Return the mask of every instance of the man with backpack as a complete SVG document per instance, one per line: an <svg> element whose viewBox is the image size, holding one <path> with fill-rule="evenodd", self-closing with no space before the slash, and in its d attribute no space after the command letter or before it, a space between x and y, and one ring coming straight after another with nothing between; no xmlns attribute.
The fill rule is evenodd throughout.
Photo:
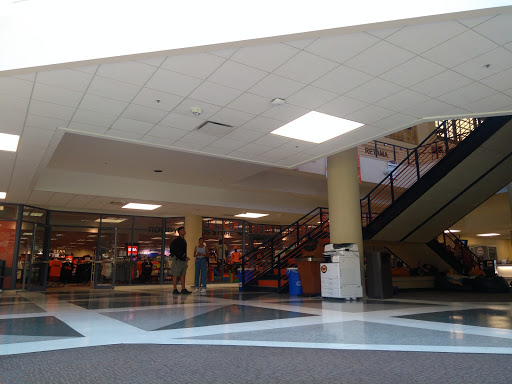
<svg viewBox="0 0 512 384"><path fill-rule="evenodd" d="M178 291L177 286L178 276L181 276L181 294L188 294L192 293L185 288L185 281L186 273L188 266L188 261L190 258L186 256L187 247L187 243L185 239L184 239L186 232L184 227L180 227L177 229L178 237L173 240L170 246L170 254L172 258L172 263L170 272L173 277L173 285L174 287L173 294L180 294L180 291Z"/></svg>

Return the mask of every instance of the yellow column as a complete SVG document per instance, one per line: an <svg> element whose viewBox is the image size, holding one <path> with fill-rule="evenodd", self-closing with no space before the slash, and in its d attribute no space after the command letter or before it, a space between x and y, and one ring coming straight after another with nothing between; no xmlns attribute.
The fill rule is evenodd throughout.
<svg viewBox="0 0 512 384"><path fill-rule="evenodd" d="M330 226L330 239L331 243L353 243L357 244L359 250L361 271L361 278L363 289L365 295L363 243L361 219L359 179L358 173L357 148L354 148L328 157L327 162L328 190L328 198Z"/></svg>
<svg viewBox="0 0 512 384"><path fill-rule="evenodd" d="M195 215L185 216L185 228L186 232L185 239L187 242L187 256L191 259L188 263L188 267L186 275L186 285L190 286L194 284L195 266L194 250L196 245L198 244L198 240L202 235L202 217Z"/></svg>

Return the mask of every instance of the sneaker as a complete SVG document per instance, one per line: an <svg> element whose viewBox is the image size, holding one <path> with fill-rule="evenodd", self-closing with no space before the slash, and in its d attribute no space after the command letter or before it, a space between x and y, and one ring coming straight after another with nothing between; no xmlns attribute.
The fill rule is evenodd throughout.
<svg viewBox="0 0 512 384"><path fill-rule="evenodd" d="M183 289L181 292L181 294L191 294L191 292L186 289Z"/></svg>
<svg viewBox="0 0 512 384"><path fill-rule="evenodd" d="M180 294L180 292L176 289L174 289L172 293L175 294Z"/></svg>
<svg viewBox="0 0 512 384"><path fill-rule="evenodd" d="M195 288L193 292L196 293L198 293L199 292L198 288Z"/></svg>
<svg viewBox="0 0 512 384"><path fill-rule="evenodd" d="M206 288L202 288L200 292L200 294L206 294Z"/></svg>

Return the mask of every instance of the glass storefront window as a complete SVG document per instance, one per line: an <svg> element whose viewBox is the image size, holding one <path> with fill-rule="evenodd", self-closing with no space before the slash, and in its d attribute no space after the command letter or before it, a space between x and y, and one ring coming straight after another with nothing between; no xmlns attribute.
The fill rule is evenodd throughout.
<svg viewBox="0 0 512 384"><path fill-rule="evenodd" d="M83 213L69 212L64 212L52 211L50 214L50 224L53 225L74 226L91 227L98 228L100 225L100 215L98 214Z"/></svg>
<svg viewBox="0 0 512 384"><path fill-rule="evenodd" d="M0 286L0 289L6 289L10 287L11 279L11 271L13 267L13 260L15 243L16 227L16 221L0 221L0 260L3 260L5 262L4 267L4 273L5 277L3 282L3 286Z"/></svg>
<svg viewBox="0 0 512 384"><path fill-rule="evenodd" d="M23 211L23 221L38 223L44 224L46 220L46 215L47 211L43 209L35 208L37 207L24 206Z"/></svg>
<svg viewBox="0 0 512 384"><path fill-rule="evenodd" d="M0 220L3 219L12 220L16 220L17 218L18 207L15 205L0 204Z"/></svg>

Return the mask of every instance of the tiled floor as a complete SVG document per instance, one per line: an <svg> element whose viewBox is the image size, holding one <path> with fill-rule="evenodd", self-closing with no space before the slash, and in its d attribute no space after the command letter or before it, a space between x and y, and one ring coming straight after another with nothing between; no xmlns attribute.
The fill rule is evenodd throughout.
<svg viewBox="0 0 512 384"><path fill-rule="evenodd" d="M66 290L42 293L27 293L5 292L0 295L0 355L114 344L194 344L318 348L325 349L344 349L512 354L512 304L505 302L450 302L432 299L420 300L395 298L388 300L364 300L349 302L263 293L239 293L237 288L211 288L206 295L172 295L170 286L118 288L114 291L102 291Z"/></svg>

